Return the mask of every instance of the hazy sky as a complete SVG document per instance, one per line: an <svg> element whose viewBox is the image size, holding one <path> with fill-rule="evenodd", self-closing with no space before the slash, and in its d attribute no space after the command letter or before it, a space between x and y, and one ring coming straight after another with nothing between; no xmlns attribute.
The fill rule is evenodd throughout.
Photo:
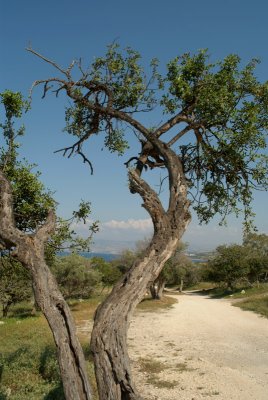
<svg viewBox="0 0 268 400"><path fill-rule="evenodd" d="M212 61L221 58L230 53L238 53L245 64L253 57L259 57L262 62L257 69L257 75L261 81L268 80L268 54L267 49L268 27L267 21L268 9L268 0L201 0L184 1L178 0L153 1L149 0L124 1L120 0L75 0L40 1L32 0L1 0L0 17L0 41L1 63L0 92L6 89L22 92L26 97L33 80L46 78L56 75L54 69L24 50L29 44L35 49L65 67L74 59L81 57L86 65L106 51L106 45L116 40L124 47L131 46L142 54L146 66L153 57L159 57L162 70L168 60L183 52L194 52L202 48L208 48ZM83 198L91 201L93 213L92 218L100 220L103 228L97 238L119 240L137 240L149 235L151 230L151 224L147 214L140 206L141 202L138 196L134 196L129 193L127 185L127 172L123 164L128 158L136 153L136 148L122 157L108 154L102 147L100 139L88 146L88 155L94 165L94 175L90 177L90 171L78 157L67 160L53 151L65 146L72 141L62 130L64 126L64 108L68 103L64 95L57 99L50 95L42 101L40 89L34 92L32 108L23 120L26 127L26 134L22 141L21 156L26 157L30 162L37 163L45 185L55 191L55 196L59 204L59 213L66 218ZM240 242L242 235L241 220L230 218L228 228L218 228L216 220L205 227L199 227L194 215L193 220L184 239L189 242L191 248L214 248L218 243ZM267 193L256 193L254 204L257 226L260 232L268 233L267 215L266 211ZM156 125L162 120L160 115L157 121L151 121ZM79 231L83 231L84 227L79 226Z"/></svg>

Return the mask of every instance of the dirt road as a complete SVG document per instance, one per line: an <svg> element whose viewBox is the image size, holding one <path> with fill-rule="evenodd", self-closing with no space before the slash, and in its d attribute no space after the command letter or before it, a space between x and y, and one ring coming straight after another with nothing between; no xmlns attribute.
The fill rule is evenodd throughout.
<svg viewBox="0 0 268 400"><path fill-rule="evenodd" d="M268 400L268 320L251 313L232 306L229 301L215 299L193 294L186 294L178 297L178 303L171 309L157 313L136 313L129 330L129 343L133 369L137 386L146 399L171 400L215 399L220 400Z"/></svg>

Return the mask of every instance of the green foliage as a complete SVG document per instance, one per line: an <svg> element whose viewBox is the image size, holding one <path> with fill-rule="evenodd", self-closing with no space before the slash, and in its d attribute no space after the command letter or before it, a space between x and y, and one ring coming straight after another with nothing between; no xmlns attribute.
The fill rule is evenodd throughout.
<svg viewBox="0 0 268 400"><path fill-rule="evenodd" d="M187 288L198 283L200 280L200 271L197 266L192 264L191 260L186 256L182 255L178 261L172 260L168 261L165 268L169 268L170 271L167 280L167 284L172 285L181 285L181 291L183 288Z"/></svg>
<svg viewBox="0 0 268 400"><path fill-rule="evenodd" d="M85 251L89 251L92 240L92 235L98 231L98 222L93 222L91 226L89 226L88 231L88 235L85 239L76 234L75 230L72 228L72 224L81 220L85 223L87 222L87 219L91 212L91 207L90 203L82 200L77 211L73 211L73 216L68 220L57 218L57 221L55 231L48 242L45 248L45 255L47 264L51 266L55 263L56 257L57 252L64 250L69 250L74 253Z"/></svg>
<svg viewBox="0 0 268 400"><path fill-rule="evenodd" d="M92 98L92 104L97 107L106 103L117 110L136 112L142 109L151 110L156 104L156 100L154 97L154 90L149 87L151 83L160 77L156 70L158 63L156 59L152 60L151 64L152 70L152 76L149 86L143 68L140 64L141 55L138 52L128 47L121 52L119 45L115 43L109 46L104 57L99 57L94 60L89 71L85 73L83 78L74 92L82 100L84 96L88 97L88 91L94 92L94 101ZM97 117L93 110L89 109L87 105L78 101L75 105L66 109L66 124L65 131L81 139L84 135L88 136L104 132L104 146L111 152L116 152L121 156L129 147L128 142L125 137L126 132L119 119L115 124L112 119L107 115Z"/></svg>
<svg viewBox="0 0 268 400"><path fill-rule="evenodd" d="M56 352L54 348L52 336L44 319L40 318L30 318L22 320L11 319L6 321L6 323L0 327L1 332L0 351L0 367L2 371L1 378L1 394L7 398L13 400L36 400L51 399L63 400L64 396L59 377L59 370L57 365ZM56 396L51 396L53 391Z"/></svg>
<svg viewBox="0 0 268 400"><path fill-rule="evenodd" d="M203 276L205 280L213 282L224 283L232 289L237 285L241 280L251 285L257 283L267 281L268 273L268 235L262 234L252 233L245 236L243 245L219 246L214 257L208 262L207 266L203 268Z"/></svg>
<svg viewBox="0 0 268 400"><path fill-rule="evenodd" d="M260 83L254 72L259 60L253 59L246 65L242 65L239 57L232 53L220 61L211 62L207 50L201 50L196 54L186 53L171 60L167 65L167 72L162 76L158 71L158 62L155 58L151 63L151 77L147 80L142 66L140 54L132 49L121 50L117 44L109 45L105 56L95 59L88 71L83 73L81 78L68 94L74 101L74 105L66 110L66 129L68 133L79 137L76 151L81 151L82 142L91 136L101 132L105 134L104 145L110 150L122 154L127 147L127 134L129 126L139 139L144 137L142 126L135 116L138 111L151 111L155 106L168 118L179 117L174 125L182 134L172 145L181 160L193 199L193 206L201 222L207 223L216 214L220 214L224 224L227 215L234 212L237 216L243 209L245 218L245 227L249 230L252 226L253 214L250 205L254 189L268 188L267 174L268 160L266 152L266 137L268 125L268 82ZM169 142L161 137L161 133L155 128L150 130L152 138L154 134L165 143Z"/></svg>
<svg viewBox="0 0 268 400"><path fill-rule="evenodd" d="M35 173L31 170L36 166L28 164L26 161L18 161L18 152L19 144L14 140L24 132L24 128L20 128L16 130L14 126L16 118L20 118L28 107L28 103L23 99L22 94L6 91L0 94L1 102L4 107L6 121L0 125L5 141L0 148L0 167L6 175L12 186L14 202L14 211L17 227L23 231L34 231L36 227L44 222L47 216L49 209L55 208L55 202L50 191L46 190L44 186L40 181L40 172Z"/></svg>
<svg viewBox="0 0 268 400"><path fill-rule="evenodd" d="M241 70L239 57L235 55L229 55L222 61L212 64L208 63L209 57L207 52L202 50L196 55L186 54L171 61L168 65L168 70L166 81L169 86L161 101L165 111L172 114L177 113L179 109L190 108L193 115L193 124L197 125L194 131L197 140L197 144L189 143L180 147L184 165L185 171L192 185L199 188L199 201L195 207L201 222L207 222L217 213L225 215L230 212L239 213L238 203L241 202L245 208L245 217L248 221L252 216L249 204L252 199L252 189L261 186L267 188L267 156L262 152L266 147L266 133L268 126L268 83L260 84L254 75L254 71L257 61L253 60Z"/></svg>
<svg viewBox="0 0 268 400"><path fill-rule="evenodd" d="M66 298L87 298L91 296L102 278L101 274L96 269L92 268L90 260L80 256L76 254L72 254L65 257L57 257L56 261L52 269L53 272L60 287L61 291Z"/></svg>
<svg viewBox="0 0 268 400"><path fill-rule="evenodd" d="M30 170L34 167L25 163L17 162L11 167L5 166L4 171L12 186L14 202L14 213L16 220L16 224L19 229L23 231L34 231L37 227L39 225L44 222L48 214L48 212L51 208L55 208L55 202L50 191L47 191L39 179L41 173L34 173Z"/></svg>
<svg viewBox="0 0 268 400"><path fill-rule="evenodd" d="M232 245L228 246L224 245L225 246L219 246L216 250L215 257L208 261L207 280L226 284L228 288L233 289L238 282L242 279L246 279L249 272L249 263L247 259L247 255L248 253L244 246L236 245Z"/></svg>
<svg viewBox="0 0 268 400"><path fill-rule="evenodd" d="M0 93L1 101L1 102L4 106L6 111L6 115L8 120L12 119L13 117L17 118L21 118L24 109L27 110L29 109L29 102L24 100L22 94L19 92L15 92L8 90L3 91L5 92Z"/></svg>
<svg viewBox="0 0 268 400"><path fill-rule="evenodd" d="M267 318L268 318L268 298L267 293L266 291L266 296L258 297L251 297L242 301L233 304L233 305L241 308L248 311L252 311L261 315Z"/></svg>
<svg viewBox="0 0 268 400"><path fill-rule="evenodd" d="M43 379L49 382L60 382L61 378L60 377L59 367L58 365L56 351L54 347L47 345L44 349L41 355L40 360L39 372Z"/></svg>
<svg viewBox="0 0 268 400"><path fill-rule="evenodd" d="M47 190L40 180L40 172L33 172L34 165L28 164L26 160L18 161L18 151L19 145L16 141L16 138L24 133L24 127L15 130L15 119L22 117L23 113L29 109L29 103L23 99L21 93L8 91L0 93L1 103L4 107L5 117L5 122L0 125L5 142L0 148L0 167L8 178L12 186L14 202L14 213L17 227L21 230L27 232L32 232L45 221L49 210L57 207L51 191ZM85 224L87 218L91 212L90 203L82 200L77 211L73 211L73 217L69 220L58 218L54 235L50 239L46 246L46 259L49 265L52 265L55 260L56 252L67 247L73 251L83 251L88 250L91 242L92 234L98 230L97 222L94 222L89 228L89 234L88 238L84 239L76 235L75 231L71 228L71 224L82 220Z"/></svg>
<svg viewBox="0 0 268 400"><path fill-rule="evenodd" d="M93 81L99 83L104 83L112 93L113 99L113 106L117 109L123 109L137 107L141 103L145 103L147 107L151 107L153 100L152 91L147 92L147 86L146 77L143 69L140 64L141 55L138 52L128 47L121 53L119 45L115 43L116 44L109 45L105 56L97 58L92 64L92 68L90 72L90 76Z"/></svg>
<svg viewBox="0 0 268 400"><path fill-rule="evenodd" d="M4 317L6 317L8 313L10 307L24 300L29 300L32 294L31 279L29 272L16 261L12 258L2 255L4 256L0 256L0 300L2 307L2 312Z"/></svg>
<svg viewBox="0 0 268 400"><path fill-rule="evenodd" d="M183 253L187 249L187 245L181 242L180 242L174 254L166 263L158 279L163 280L169 285L179 285L183 280L186 287L192 284L194 280L195 271L195 267L192 267L192 263L188 256Z"/></svg>
<svg viewBox="0 0 268 400"><path fill-rule="evenodd" d="M262 234L252 233L245 236L243 244L248 251L247 260L249 264L249 271L248 278L251 283L267 280L268 272L268 235Z"/></svg>
<svg viewBox="0 0 268 400"><path fill-rule="evenodd" d="M29 103L23 99L21 92L14 92L6 90L0 94L0 104L4 105L5 117L5 122L0 124L6 144L9 148L8 153L5 155L6 161L14 161L15 154L18 144L13 143L15 138L24 134L25 129L23 125L15 131L14 124L14 118L20 118L24 111L28 110L29 106ZM4 154L1 148L1 158L3 163Z"/></svg>
<svg viewBox="0 0 268 400"><path fill-rule="evenodd" d="M105 260L100 257L94 257L90 260L92 268L96 271L100 273L101 277L101 281L104 287L113 285L119 280L122 275L119 269L114 266L113 263L106 262Z"/></svg>
<svg viewBox="0 0 268 400"><path fill-rule="evenodd" d="M129 250L131 249L127 249L122 251L119 257L112 261L111 260L111 265L115 266L120 272L122 274L123 274L129 270L134 262L138 256L139 252L139 250L135 251Z"/></svg>

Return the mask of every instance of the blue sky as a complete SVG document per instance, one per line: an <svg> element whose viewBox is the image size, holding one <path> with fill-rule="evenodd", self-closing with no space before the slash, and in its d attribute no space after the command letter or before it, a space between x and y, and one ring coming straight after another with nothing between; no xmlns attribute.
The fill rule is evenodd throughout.
<svg viewBox="0 0 268 400"><path fill-rule="evenodd" d="M129 1L115 0L81 0L35 1L1 0L0 29L1 74L0 83L0 90L9 89L22 92L26 96L33 81L55 75L55 70L24 50L28 45L62 65L66 66L75 58L81 57L87 66L95 57L104 54L106 45L116 40L124 47L130 46L136 49L142 54L145 66L154 57L159 57L163 70L167 61L177 55L186 52L195 52L201 48L208 48L213 60L219 59L230 53L238 53L245 64L253 57L259 57L262 62L257 69L257 75L261 81L267 80L268 62L267 42L268 32L267 16L268 12L268 2L264 0L224 0L194 0L187 2L179 0L154 1L144 0ZM33 97L32 110L25 116L26 134L22 141L21 155L25 157L31 162L37 163L42 174L42 179L46 186L55 191L55 196L59 204L59 213L67 218L82 198L92 202L93 218L102 221L102 230L95 239L127 240L131 241L141 239L150 233L150 224L147 213L140 207L140 197L129 194L127 183L127 172L123 164L135 151L129 153L123 157L108 154L98 142L88 145L88 154L94 165L94 175L90 176L89 170L77 157L67 160L52 151L65 146L72 141L62 130L64 126L64 108L67 104L64 95L57 99L49 96L43 101L40 90L36 90ZM184 239L189 242L191 248L199 248L210 249L221 243L237 242L241 240L242 232L241 220L230 218L228 228L218 228L216 219L205 227L199 227L194 215L193 220ZM260 232L268 233L268 227L266 213L267 193L256 193L254 204L257 226ZM79 226L78 231L83 232L85 227Z"/></svg>

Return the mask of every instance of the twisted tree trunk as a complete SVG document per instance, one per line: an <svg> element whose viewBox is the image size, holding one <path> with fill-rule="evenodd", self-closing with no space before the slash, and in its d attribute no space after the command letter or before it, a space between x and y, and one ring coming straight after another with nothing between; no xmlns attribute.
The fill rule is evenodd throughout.
<svg viewBox="0 0 268 400"><path fill-rule="evenodd" d="M92 399L91 391L87 375L84 357L82 349L76 335L75 325L68 306L59 290L55 279L44 260L44 246L49 236L53 232L55 225L55 217L53 212L50 213L45 223L33 234L29 235L22 232L16 228L13 213L13 203L11 185L0 170L0 242L2 246L13 250L12 255L18 259L24 267L31 271L32 276L34 293L36 302L44 314L52 331L57 349L60 371L66 400L88 400Z"/></svg>
<svg viewBox="0 0 268 400"><path fill-rule="evenodd" d="M142 257L136 261L120 282L116 284L111 293L104 303L96 311L91 341L91 347L93 354L97 381L100 400L142 400L134 385L131 374L129 357L127 351L127 332L131 315L137 304L141 301L148 286L153 283L158 276L167 260L172 256L185 229L190 220L189 207L189 202L186 197L186 184L180 162L173 151L165 148L162 144L157 142L156 147L161 151L161 155L165 160L169 172L170 188L170 202L167 212L162 206L157 194L142 180L137 172L130 171L129 175L131 192L140 194L144 202L144 206L151 216L154 226L154 237Z"/></svg>

